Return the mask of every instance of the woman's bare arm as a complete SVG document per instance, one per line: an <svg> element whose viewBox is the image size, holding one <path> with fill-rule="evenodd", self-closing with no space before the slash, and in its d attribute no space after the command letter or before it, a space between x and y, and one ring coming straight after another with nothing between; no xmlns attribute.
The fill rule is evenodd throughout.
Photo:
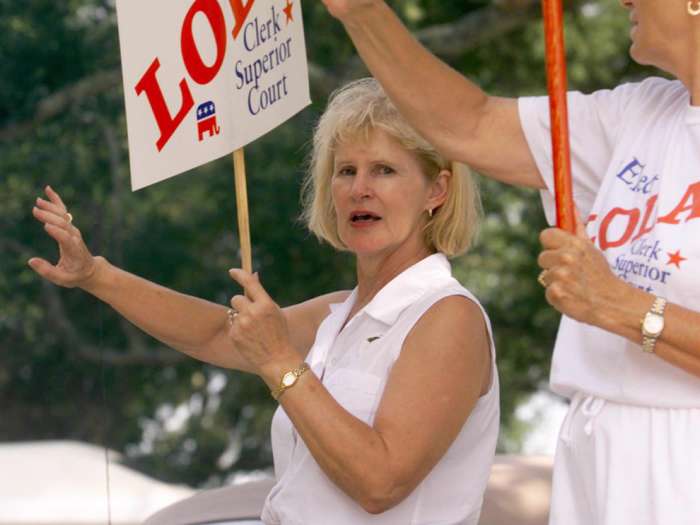
<svg viewBox="0 0 700 525"><path fill-rule="evenodd" d="M203 361L227 368L250 371L246 361L238 353L232 341L228 338L227 307L169 289L125 271L109 263L105 258L92 256L83 242L81 232L67 220L67 210L57 193L47 187L48 201L39 198L32 214L43 223L48 234L59 244L60 260L54 265L42 258L32 258L28 263L38 274L58 285L69 287L79 287L108 304L133 324L170 347ZM344 300L349 292L336 292L283 309L293 347L303 359L313 342L315 333L320 323L327 314L330 303Z"/></svg>
<svg viewBox="0 0 700 525"><path fill-rule="evenodd" d="M489 96L478 86L440 60L426 49L414 38L387 4L381 0L323 0L330 12L343 23L355 46L373 76L377 78L409 123L448 158L466 163L486 175L506 183L544 189L544 183L533 158L521 127L516 100Z"/></svg>
<svg viewBox="0 0 700 525"><path fill-rule="evenodd" d="M492 375L489 339L482 314L477 305L462 297L448 297L435 304L417 323L405 341L400 357L394 365L372 426L353 416L338 403L313 373L303 374L295 386L280 398L282 405L316 461L330 479L367 511L373 513L383 512L399 503L418 485L445 453L459 432L479 398L488 388ZM287 361L278 360L260 374L272 389L276 387L282 374L298 365L292 355Z"/></svg>

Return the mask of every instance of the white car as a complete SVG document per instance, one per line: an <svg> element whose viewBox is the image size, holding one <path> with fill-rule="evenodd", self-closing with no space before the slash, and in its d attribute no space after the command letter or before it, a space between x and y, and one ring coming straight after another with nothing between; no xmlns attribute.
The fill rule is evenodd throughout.
<svg viewBox="0 0 700 525"><path fill-rule="evenodd" d="M547 525L549 500L551 486L551 457L497 456L492 467L479 525ZM273 479L266 480L203 491L191 497L169 506L150 517L143 525L262 525L259 518L265 499L274 483Z"/></svg>

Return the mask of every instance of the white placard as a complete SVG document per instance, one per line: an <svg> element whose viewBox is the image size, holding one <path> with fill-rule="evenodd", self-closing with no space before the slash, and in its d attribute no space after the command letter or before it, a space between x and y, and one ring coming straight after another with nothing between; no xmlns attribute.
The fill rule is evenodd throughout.
<svg viewBox="0 0 700 525"><path fill-rule="evenodd" d="M137 190L211 161L248 144L282 123L310 103L308 71L300 0L117 0L117 7L130 155L132 189Z"/></svg>

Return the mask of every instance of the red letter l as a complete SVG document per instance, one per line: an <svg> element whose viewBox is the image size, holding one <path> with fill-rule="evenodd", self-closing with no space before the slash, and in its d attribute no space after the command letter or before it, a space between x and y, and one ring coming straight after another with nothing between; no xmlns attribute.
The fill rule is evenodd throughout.
<svg viewBox="0 0 700 525"><path fill-rule="evenodd" d="M182 80L179 85L182 97L182 105L176 116L173 118L168 108L161 88L156 77L156 73L161 65L157 57L135 87L137 96L145 92L160 131L160 137L155 145L160 152L170 139L187 114L194 105L193 97L185 79Z"/></svg>

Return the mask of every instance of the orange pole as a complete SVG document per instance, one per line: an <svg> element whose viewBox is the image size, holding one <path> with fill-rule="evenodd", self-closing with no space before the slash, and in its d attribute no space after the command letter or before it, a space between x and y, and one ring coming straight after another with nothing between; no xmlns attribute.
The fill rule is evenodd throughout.
<svg viewBox="0 0 700 525"><path fill-rule="evenodd" d="M566 94L567 90L566 62L565 53L563 23L563 12L561 0L542 0L546 49L547 82L549 95L555 192L557 212L557 227L575 234L575 212L572 193L571 168L567 102Z"/></svg>

